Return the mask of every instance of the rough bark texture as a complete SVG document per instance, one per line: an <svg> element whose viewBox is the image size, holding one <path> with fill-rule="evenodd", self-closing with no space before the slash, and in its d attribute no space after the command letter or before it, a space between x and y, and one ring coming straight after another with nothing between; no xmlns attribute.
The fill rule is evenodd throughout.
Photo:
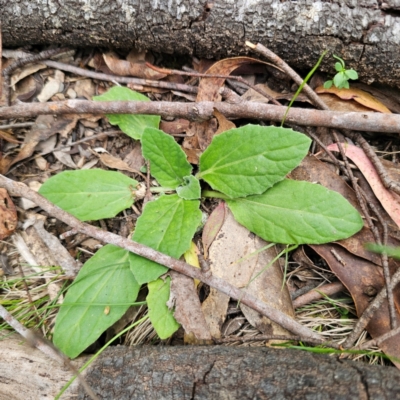
<svg viewBox="0 0 400 400"><path fill-rule="evenodd" d="M391 367L370 366L349 361L340 361L332 357L291 350L280 350L267 348L209 347L145 347L133 349L118 347L109 349L86 374L86 379L101 399L172 399L219 399L359 399L400 399L400 372ZM81 391L78 400L89 398Z"/></svg>
<svg viewBox="0 0 400 400"><path fill-rule="evenodd" d="M55 43L73 46L94 46L124 48L138 47L166 53L185 54L195 54L200 57L222 57L242 54L247 51L244 45L246 40L263 43L295 67L310 68L325 49L342 56L350 67L355 68L363 79L369 82L375 81L400 86L400 29L400 0L388 0L384 2L376 0L338 0L320 1L300 0L296 1L276 0L227 0L223 1L191 0L104 0L100 1L78 0L0 0L0 16L2 24L4 46L14 46L28 44L50 44ZM321 68L333 72L333 62L331 58L325 60Z"/></svg>

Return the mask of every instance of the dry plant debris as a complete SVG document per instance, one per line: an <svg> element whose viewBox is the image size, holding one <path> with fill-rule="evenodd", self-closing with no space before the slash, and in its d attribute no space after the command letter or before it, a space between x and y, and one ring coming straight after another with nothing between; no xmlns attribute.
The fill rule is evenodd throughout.
<svg viewBox="0 0 400 400"><path fill-rule="evenodd" d="M146 203L151 197L150 187L154 185L146 171L139 140L133 140L111 126L101 115L128 113L162 115L161 127L179 143L191 164L196 165L214 136L251 120L280 121L293 94L292 82L302 83L284 62L254 45L273 65L250 57L238 57L211 63L197 60L178 71L163 67L169 60L132 51L128 56L61 49L27 53L3 49L2 95L0 102L1 179L0 230L2 253L2 271L1 304L28 328L37 328L51 340L57 308L62 304L63 294L82 263L106 243L115 243L150 257L175 270L169 274L177 319L184 328L168 340L173 343L229 343L239 345L264 345L272 341L301 342L340 348L363 348L363 342L374 352L378 348L392 358L400 359L398 324L400 300L398 286L399 262L367 251L364 246L368 241L399 247L399 194L393 181L398 182L398 140L396 136L378 136L375 132L399 132L400 95L368 87L369 93L360 89L323 89L317 75L314 82L315 92L307 86L297 101L299 107L290 111L286 123L315 139L311 154L288 176L292 179L318 183L343 195L367 220L359 233L335 243L299 247L289 252L277 245L270 246L234 220L222 201L203 200L202 209L208 220L186 260L189 264L198 263L197 269L145 248L130 245L128 240ZM70 218L34 193L48 178L68 169L85 170L93 167L123 171L129 177L144 184L144 199L111 219L94 222L92 227ZM118 82L146 94L153 102L129 104L119 102L93 103L93 96L103 94ZM132 344L159 342L148 320L130 331L123 340ZM130 308L126 316L108 331L107 338L147 315L146 306L139 304ZM285 315L284 329L266 317L265 310L275 308ZM332 135L328 126L369 131L368 143L358 134L346 130ZM369 355L351 355L372 362L382 362L381 358ZM175 271L183 272L199 280L196 284ZM252 296L244 297L242 292L232 288L245 288ZM296 304L295 298L307 295L309 299ZM307 101L326 111L311 110ZM338 125L336 117L343 116L343 106L347 114ZM371 151L379 152L380 158L371 159ZM360 327L350 336L358 318ZM383 294L388 284L390 296Z"/></svg>

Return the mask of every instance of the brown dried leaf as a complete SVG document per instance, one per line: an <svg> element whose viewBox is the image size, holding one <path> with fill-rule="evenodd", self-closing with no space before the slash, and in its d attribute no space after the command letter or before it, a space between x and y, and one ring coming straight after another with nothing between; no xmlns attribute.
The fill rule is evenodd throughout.
<svg viewBox="0 0 400 400"><path fill-rule="evenodd" d="M201 308L201 304L196 290L193 279L190 278L174 271L170 271L171 281L171 298L174 299L175 307L174 317L183 327L187 336L185 342L194 342L203 341L210 342L212 338Z"/></svg>
<svg viewBox="0 0 400 400"><path fill-rule="evenodd" d="M109 154L105 153L100 155L99 156L101 162L105 165L110 168L115 169L122 171L126 171L138 174L140 174L140 172L139 171L135 169L130 167L127 163L120 159Z"/></svg>
<svg viewBox="0 0 400 400"><path fill-rule="evenodd" d="M189 127L190 121L186 119L177 119L173 121L164 121L162 120L160 124L160 130L164 131L164 132L172 135L175 134L181 134L185 132Z"/></svg>
<svg viewBox="0 0 400 400"><path fill-rule="evenodd" d="M294 313L287 288L282 288L283 278L279 264L275 263L262 271L276 255L275 247L257 252L268 244L236 222L231 212L227 209L227 215L217 237L210 247L209 254L210 267L214 275L224 279L238 288L244 288L268 304L292 316ZM209 325L212 336L217 338L221 336L221 326L225 320L229 301L229 297L214 290L210 290L210 294L202 305L203 312ZM282 329L276 324L245 307L241 307L249 322L264 332L282 334ZM250 280L260 273L251 283Z"/></svg>
<svg viewBox="0 0 400 400"><path fill-rule="evenodd" d="M167 75L154 70L146 66L145 62L134 63L124 60L119 59L112 55L108 54L103 54L103 57L106 64L114 74L124 76L132 76L141 78L146 79L159 80L165 77Z"/></svg>
<svg viewBox="0 0 400 400"><path fill-rule="evenodd" d="M245 64L258 63L263 63L262 61L248 57L235 57L221 60L213 64L206 72L207 74L222 75L229 75L236 69ZM221 97L219 93L219 90L225 82L225 78L201 78L197 97L197 101L220 101Z"/></svg>
<svg viewBox="0 0 400 400"><path fill-rule="evenodd" d="M47 67L47 66L43 64L31 64L19 69L15 72L13 74L11 77L11 86L13 86L23 79L33 74L42 69L48 68Z"/></svg>
<svg viewBox="0 0 400 400"><path fill-rule="evenodd" d="M221 201L217 207L213 211L210 215L203 229L202 236L202 240L204 256L204 260L208 258L208 250L221 228L224 222L227 209L225 203Z"/></svg>
<svg viewBox="0 0 400 400"><path fill-rule="evenodd" d="M383 113L391 113L391 111L383 104L370 94L362 90L356 88L344 89L346 88L340 89L334 86L326 90L323 86L320 86L315 89L315 93L328 93L333 94L337 96L343 100L353 100L362 105L370 110L372 110Z"/></svg>
<svg viewBox="0 0 400 400"><path fill-rule="evenodd" d="M351 159L357 166L366 178L374 193L381 203L384 208L399 228L400 226L400 196L393 192L385 188L374 166L362 149L353 145L343 144L342 145L347 157ZM336 144L331 144L327 148L332 151L338 151L338 148Z"/></svg>
<svg viewBox="0 0 400 400"><path fill-rule="evenodd" d="M230 121L222 114L216 109L214 107L213 114L216 118L218 122L218 130L213 134L216 135L231 129L236 128L236 125L232 122Z"/></svg>
<svg viewBox="0 0 400 400"><path fill-rule="evenodd" d="M10 143L16 144L20 144L21 142L16 139L15 139L13 135L5 131L1 130L0 131L0 139L4 140Z"/></svg>
<svg viewBox="0 0 400 400"><path fill-rule="evenodd" d="M0 240L2 240L9 236L15 231L17 224L18 219L17 216L16 208L13 202L9 196L7 191L0 187Z"/></svg>
<svg viewBox="0 0 400 400"><path fill-rule="evenodd" d="M366 260L353 256L340 246L332 244L311 246L328 264L334 273L350 292L356 306L357 314L360 317L373 298L384 286L384 280L381 268ZM387 301L385 300L382 305L374 314L366 329L373 338L383 335L391 330ZM381 348L387 355L400 359L400 334L396 335L382 343ZM397 314L397 321L400 322L400 316L398 311L400 306L400 291L398 286L394 293L394 297Z"/></svg>

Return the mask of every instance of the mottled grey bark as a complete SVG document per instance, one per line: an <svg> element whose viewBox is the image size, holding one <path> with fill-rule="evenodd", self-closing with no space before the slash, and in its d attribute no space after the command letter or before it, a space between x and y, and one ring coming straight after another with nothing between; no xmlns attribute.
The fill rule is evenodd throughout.
<svg viewBox="0 0 400 400"><path fill-rule="evenodd" d="M307 0L290 1L284 0L227 0L223 1L191 0L22 0L16 1L0 0L0 16L2 24L4 46L55 43L73 46L96 46L122 48L139 47L161 52L181 54L195 54L200 57L219 57L231 56L246 53L244 41L259 42L270 48L295 67L310 68L326 48L343 57L351 67L355 68L363 79L370 82L375 81L400 86L400 1L352 0L313 1ZM321 68L333 72L333 62L329 57Z"/></svg>
<svg viewBox="0 0 400 400"><path fill-rule="evenodd" d="M139 348L114 347L107 350L87 372L85 377L100 399L147 399L181 400L188 399L204 400L223 399L356 399L400 399L400 372L393 367L372 366L348 361L340 361L333 357L292 350L282 350L267 348L210 347L150 347ZM89 399L82 390L77 399Z"/></svg>

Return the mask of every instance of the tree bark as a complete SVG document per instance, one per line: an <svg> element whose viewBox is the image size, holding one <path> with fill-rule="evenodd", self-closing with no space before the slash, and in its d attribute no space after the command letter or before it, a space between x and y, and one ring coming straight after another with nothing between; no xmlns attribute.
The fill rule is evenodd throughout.
<svg viewBox="0 0 400 400"><path fill-rule="evenodd" d="M374 366L348 361L342 361L326 355L308 353L301 351L259 347L255 348L233 347L153 347L149 346L140 348L113 347L107 350L87 372L85 378L100 399L205 399L236 399L240 400L253 399L375 399L380 398L395 399L400 397L400 371L391 367ZM89 399L82 390L77 399Z"/></svg>
<svg viewBox="0 0 400 400"><path fill-rule="evenodd" d="M71 46L98 46L130 49L134 47L167 53L192 54L207 58L214 57L218 58L248 53L245 44L246 40L264 44L293 66L309 70L315 63L325 48L345 59L347 66L356 69L363 80L400 86L400 29L400 0L388 0L384 2L376 0L291 1L283 0L240 0L236 1L190 0L112 0L93 1L83 0L22 0L16 1L0 0L0 15L2 26L4 46L17 46L29 44L59 44ZM332 57L326 57L320 69L334 73Z"/></svg>

